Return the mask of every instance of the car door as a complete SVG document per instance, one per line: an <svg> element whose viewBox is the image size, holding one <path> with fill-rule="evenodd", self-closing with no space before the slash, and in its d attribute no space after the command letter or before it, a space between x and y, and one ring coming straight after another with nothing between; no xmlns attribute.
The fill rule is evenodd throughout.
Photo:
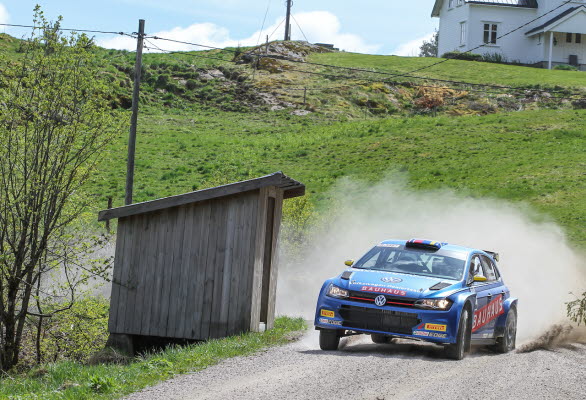
<svg viewBox="0 0 586 400"><path fill-rule="evenodd" d="M492 260L488 257L482 254L474 256L479 263L486 279L487 280L477 287L477 295L481 300L478 305L474 315L472 333L472 337L476 339L490 339L494 338L496 322L497 318L503 313L504 287Z"/></svg>

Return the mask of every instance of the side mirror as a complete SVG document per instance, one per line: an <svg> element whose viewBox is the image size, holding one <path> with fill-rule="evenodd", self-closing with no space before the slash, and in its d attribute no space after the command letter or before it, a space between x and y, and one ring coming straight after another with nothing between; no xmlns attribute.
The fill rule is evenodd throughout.
<svg viewBox="0 0 586 400"><path fill-rule="evenodd" d="M473 281L476 282L483 282L487 281L487 278L483 276L474 276L474 277Z"/></svg>
<svg viewBox="0 0 586 400"><path fill-rule="evenodd" d="M347 260L343 263L347 266L352 266L354 264L354 260Z"/></svg>

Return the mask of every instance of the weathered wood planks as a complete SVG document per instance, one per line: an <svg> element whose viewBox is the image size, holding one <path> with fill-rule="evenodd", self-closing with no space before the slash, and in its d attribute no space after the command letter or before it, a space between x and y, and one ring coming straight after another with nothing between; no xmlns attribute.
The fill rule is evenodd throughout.
<svg viewBox="0 0 586 400"><path fill-rule="evenodd" d="M249 185L251 189L230 194L223 190L218 198L203 197L192 203L170 203L169 207L125 216L119 220L112 291L109 329L112 334L151 336L202 340L228 336L251 330L257 331L262 320L270 330L274 323L277 268L276 253L285 189L275 185L257 187ZM284 185L282 176L271 176L263 181L265 185L274 181ZM287 184L298 190L298 182L289 180Z"/></svg>

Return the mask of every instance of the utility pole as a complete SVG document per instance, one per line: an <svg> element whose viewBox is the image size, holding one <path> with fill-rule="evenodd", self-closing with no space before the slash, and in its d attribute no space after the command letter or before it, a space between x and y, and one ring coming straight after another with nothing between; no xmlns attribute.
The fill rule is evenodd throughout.
<svg viewBox="0 0 586 400"><path fill-rule="evenodd" d="M142 57L145 20L140 19L138 32L134 82L132 105L132 112L130 128L128 148L127 171L125 194L125 205L132 204L133 193L134 171L135 152L136 140L137 122L139 102L140 84L142 64Z"/></svg>
<svg viewBox="0 0 586 400"><path fill-rule="evenodd" d="M284 40L286 41L290 41L291 39L291 29L290 20L291 14L292 0L287 0L287 11L286 16L285 35Z"/></svg>

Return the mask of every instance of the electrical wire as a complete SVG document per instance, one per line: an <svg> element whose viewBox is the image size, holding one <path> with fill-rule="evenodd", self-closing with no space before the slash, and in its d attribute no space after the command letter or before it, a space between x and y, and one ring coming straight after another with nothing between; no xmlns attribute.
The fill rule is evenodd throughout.
<svg viewBox="0 0 586 400"><path fill-rule="evenodd" d="M271 3L271 0L268 0L267 8L266 9L262 24L259 33L257 41L256 46L258 46L260 42L260 40L264 26L266 22L267 16L268 15Z"/></svg>
<svg viewBox="0 0 586 400"><path fill-rule="evenodd" d="M83 29L67 28L63 28L59 27L58 30L64 31L68 31L88 33L92 33L111 34L126 36L136 38L136 33L131 34L123 32L107 31L95 30ZM29 28L36 29L42 28L38 26L16 24L0 23L0 26L15 27Z"/></svg>

